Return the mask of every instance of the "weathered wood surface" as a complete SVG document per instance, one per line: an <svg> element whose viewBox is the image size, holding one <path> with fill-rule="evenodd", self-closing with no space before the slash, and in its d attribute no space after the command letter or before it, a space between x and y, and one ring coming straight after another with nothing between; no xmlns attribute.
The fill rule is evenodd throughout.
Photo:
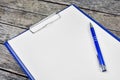
<svg viewBox="0 0 120 80"><path fill-rule="evenodd" d="M119 14L120 9L118 4L119 4L120 1L118 0L106 0L102 1L97 0L93 0L93 3L92 0L88 2L87 0L82 1L78 0L40 0L0 0L0 80L25 80L27 79L25 75L21 70L20 68L4 46L3 47L3 43L4 41L13 37L27 29L28 27L46 17L47 16L64 8L71 3L73 3L78 4L81 8L82 6L83 10L95 19L102 24L108 29L112 32L119 37L120 37L120 18ZM111 3L114 3L114 7L110 9L110 7L106 8L107 6L105 5L111 5ZM105 3L103 6L103 2L105 1ZM111 15L114 13L116 15ZM91 5L87 5L88 3ZM115 10L114 8L115 6L116 8ZM85 4L87 4L86 5L82 5ZM100 9L97 8L101 7L100 8ZM90 7L91 6L93 7ZM84 9L85 8L87 9ZM91 9L93 10L90 10Z"/></svg>
<svg viewBox="0 0 120 80"><path fill-rule="evenodd" d="M8 72L6 71L0 70L0 80L29 80L25 77L19 76Z"/></svg>
<svg viewBox="0 0 120 80"><path fill-rule="evenodd" d="M0 20L1 22L9 24L12 24L16 26L25 27L27 26L28 27L33 24L39 21L45 17L53 13L54 12L55 12L64 8L68 6L56 4L44 2L43 1L22 1L24 2L17 0L19 1L15 0L2 0L0 3L1 4L9 6L7 7L4 6L0 7L0 17L1 15ZM82 9L89 14L94 18L96 19L105 26L109 29L120 31L120 25L119 20L120 22L120 16L117 16L103 13L87 10L86 10ZM19 6L21 3L22 8ZM13 8L15 9L11 9L11 7ZM37 5L36 6L36 7L33 6ZM4 3L1 2L3 1ZM29 2L29 4L27 3ZM13 4L14 3L16 4ZM114 27L115 26L117 27Z"/></svg>
<svg viewBox="0 0 120 80"><path fill-rule="evenodd" d="M24 74L23 73L19 67L16 63L16 62L10 54L9 55L8 49L7 51L4 45L0 44L0 70L1 68L6 69L10 71L12 70L17 73L19 74L20 72L20 74ZM18 73L18 72L19 72L19 73Z"/></svg>
<svg viewBox="0 0 120 80"><path fill-rule="evenodd" d="M93 10L97 11L111 14L120 15L120 0L38 0L41 1L45 1L54 3L63 4L69 5L72 4L76 4L80 6L82 8Z"/></svg>
<svg viewBox="0 0 120 80"><path fill-rule="evenodd" d="M1 43L5 41L7 39L9 39L15 36L21 32L25 30L17 27L14 27L9 25L1 24L0 22L0 39Z"/></svg>
<svg viewBox="0 0 120 80"><path fill-rule="evenodd" d="M42 1L34 0L0 0L0 4L1 6L5 6L13 9L17 9L30 12L39 14L46 15L50 14L57 10L61 10L61 9L65 8L65 5L60 5L46 2Z"/></svg>
<svg viewBox="0 0 120 80"><path fill-rule="evenodd" d="M46 6L46 7L40 5L46 5L53 6L52 9L54 9L58 7L56 4L66 5L75 4L79 5L82 9L83 8L94 10L103 12L113 14L120 15L120 0L1 0L0 3L1 5L10 6L8 7L23 9L23 10L25 9L29 11L33 11L34 12L44 10L42 11L47 10L49 10L49 7ZM54 3L54 5L52 5L48 3L44 3L44 1L51 2L49 3ZM34 8L37 6L37 9ZM47 9L44 9L45 8ZM51 10L50 11L51 13Z"/></svg>

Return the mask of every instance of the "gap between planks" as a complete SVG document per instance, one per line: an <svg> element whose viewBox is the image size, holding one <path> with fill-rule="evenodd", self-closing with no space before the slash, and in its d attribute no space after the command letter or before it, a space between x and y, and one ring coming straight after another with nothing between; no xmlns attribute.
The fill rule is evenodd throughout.
<svg viewBox="0 0 120 80"><path fill-rule="evenodd" d="M21 25L16 25L12 23L10 23L7 21L5 21L1 19L0 23L12 26L21 28L22 29L27 29L29 28L24 25L20 26ZM5 6L4 7L8 9L12 9L14 10L21 11L18 9L10 8ZM43 16L43 15L42 15L37 12L37 13L34 14L38 15ZM118 31L118 29L116 30L112 29L110 30ZM44 18L45 17L49 15L44 15ZM27 13L29 13L28 11ZM33 14L35 13L31 13ZM115 17L114 15L113 17ZM94 11L93 10L93 12L94 12Z"/></svg>
<svg viewBox="0 0 120 80"><path fill-rule="evenodd" d="M28 78L25 74L19 73L15 71L1 67L0 66L0 70L11 73L17 75L21 76L22 77Z"/></svg>
<svg viewBox="0 0 120 80"><path fill-rule="evenodd" d="M11 9L22 11L31 13L36 14L43 15L44 16L48 16L46 14L42 14L37 12L30 11L22 9L13 8L8 6L0 5L1 7L5 7ZM81 9L92 11L96 12L103 13L116 16L120 16L120 15L110 13L96 10L91 9L87 8L86 8L79 6ZM67 6L70 6L70 4L65 3L67 4L63 3L57 2L45 0L37 0L43 2L52 3L54 5L55 4Z"/></svg>
<svg viewBox="0 0 120 80"><path fill-rule="evenodd" d="M116 16L120 16L120 15L115 14L102 11L100 11L92 9L86 8L79 6L81 9L92 11L96 12L103 13ZM61 5L70 6L70 4L66 3L57 2L45 0L37 0L40 1L51 3Z"/></svg>

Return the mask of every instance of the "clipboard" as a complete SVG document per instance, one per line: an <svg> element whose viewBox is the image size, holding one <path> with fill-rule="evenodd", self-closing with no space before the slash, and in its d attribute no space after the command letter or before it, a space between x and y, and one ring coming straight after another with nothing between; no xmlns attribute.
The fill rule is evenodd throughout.
<svg viewBox="0 0 120 80"><path fill-rule="evenodd" d="M30 80L82 80L89 80L87 79L94 80L107 80L120 79L120 68L119 70L120 64L117 63L120 59L120 39L110 32L104 27L80 9L75 5L70 5L70 6L63 10L57 13L51 15L39 22L30 27L29 30L28 30L17 36L11 39L10 39L4 43L7 48L18 63L21 67ZM94 44L90 34L89 23L92 23L96 32L97 37L106 63L107 69L108 71L104 73L100 72L99 69L97 59L95 53L96 55L96 51L94 48Z"/></svg>

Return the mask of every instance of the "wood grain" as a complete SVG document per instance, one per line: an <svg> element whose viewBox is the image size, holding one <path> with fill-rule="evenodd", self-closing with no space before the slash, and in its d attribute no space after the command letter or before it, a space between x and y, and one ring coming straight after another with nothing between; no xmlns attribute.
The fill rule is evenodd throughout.
<svg viewBox="0 0 120 80"><path fill-rule="evenodd" d="M10 39L15 36L24 31L26 30L24 29L23 29L12 26L4 24L1 24L0 22L0 42L1 40L0 45L0 60L1 58L0 63L0 70L1 68L6 70L10 72L13 72L14 74L18 73L18 75L23 74L24 74L19 66L8 51L3 44L3 42L9 39Z"/></svg>
<svg viewBox="0 0 120 80"><path fill-rule="evenodd" d="M30 12L34 13L38 13L44 15L46 15L51 14L57 10L60 10L66 7L64 4L64 6L62 5L54 4L42 1L34 0L0 0L0 5L3 6L9 7L13 9L17 9Z"/></svg>
<svg viewBox="0 0 120 80"><path fill-rule="evenodd" d="M11 0L13 1L9 0L9 1L6 1L7 2L6 4L8 4L10 5L8 2L11 1L11 5L12 6L17 8L17 10L16 9L12 9L7 7L0 7L0 22L3 23L19 27L27 28L31 26L33 24L39 21L52 13L59 11L57 10L61 10L65 7L68 7L64 5L55 4L57 5L52 4L54 3L40 2L38 2L36 6L33 8L34 7L29 7L33 4L35 5L34 3L37 1L27 1L31 3L30 4L24 3L23 4L21 3L24 7L24 5L28 6L30 6L26 8L25 6L24 9L26 11L22 11L18 10L18 9L22 9L18 7L15 7L19 4L20 4L19 1L17 1L15 0L17 3L16 3L13 5L12 5L14 1L14 0ZM120 31L120 16L117 16L103 13L95 12L96 11L84 10L83 8L83 12L84 11L94 18L95 19L102 24L107 28L113 30ZM35 14L33 13L28 12L27 9L30 10L32 11L30 12L35 12L33 11L37 12ZM5 5L5 1L4 2L4 3L2 2L0 3ZM57 8L56 8L52 9L54 8L52 7L57 6ZM41 8L38 7L41 6L45 7L43 8L39 7ZM50 4L46 6L45 4ZM53 6L51 5L55 5L54 6ZM40 13L42 14L39 14Z"/></svg>
<svg viewBox="0 0 120 80"><path fill-rule="evenodd" d="M7 40L8 39L9 39L17 35L25 30L26 29L23 29L12 26L4 24L1 24L0 22L0 39L1 43Z"/></svg>
<svg viewBox="0 0 120 80"><path fill-rule="evenodd" d="M101 13L92 11L87 11L87 10L84 12L88 13L91 17L92 15L92 19L93 18L98 22L102 24L102 25L108 29L118 31L120 31L120 16L116 16L108 14Z"/></svg>
<svg viewBox="0 0 120 80"><path fill-rule="evenodd" d="M41 1L45 1L55 3L62 4L71 5L69 4L74 4L78 5L82 8L84 8L97 11L107 13L116 15L120 15L120 0L38 0Z"/></svg>
<svg viewBox="0 0 120 80"><path fill-rule="evenodd" d="M27 78L16 75L11 73L0 70L0 80L29 80Z"/></svg>
<svg viewBox="0 0 120 80"><path fill-rule="evenodd" d="M10 72L16 73L14 72L22 74L23 74L23 72L19 66L11 55L5 47L4 45L0 44L0 60L1 58L0 63L0 69L3 68L1 69L8 70ZM18 75L19 75L20 74L18 74Z"/></svg>
<svg viewBox="0 0 120 80"><path fill-rule="evenodd" d="M46 17L46 16L35 14L23 11L16 10L4 7L1 7L0 5L0 22L3 23L15 26L22 28L26 28L31 25L39 21L45 17Z"/></svg>

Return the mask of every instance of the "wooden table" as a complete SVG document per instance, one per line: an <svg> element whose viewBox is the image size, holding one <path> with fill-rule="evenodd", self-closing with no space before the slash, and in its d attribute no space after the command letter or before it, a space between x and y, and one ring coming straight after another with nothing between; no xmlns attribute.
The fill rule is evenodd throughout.
<svg viewBox="0 0 120 80"><path fill-rule="evenodd" d="M119 37L120 37L120 0L0 0L0 80L28 80L28 79L24 73L21 70L19 66L4 46L3 43L8 39L9 39L22 32L29 28L30 26L46 17L47 16L55 12L63 9L73 3L79 6L80 8L106 27L109 30Z"/></svg>

